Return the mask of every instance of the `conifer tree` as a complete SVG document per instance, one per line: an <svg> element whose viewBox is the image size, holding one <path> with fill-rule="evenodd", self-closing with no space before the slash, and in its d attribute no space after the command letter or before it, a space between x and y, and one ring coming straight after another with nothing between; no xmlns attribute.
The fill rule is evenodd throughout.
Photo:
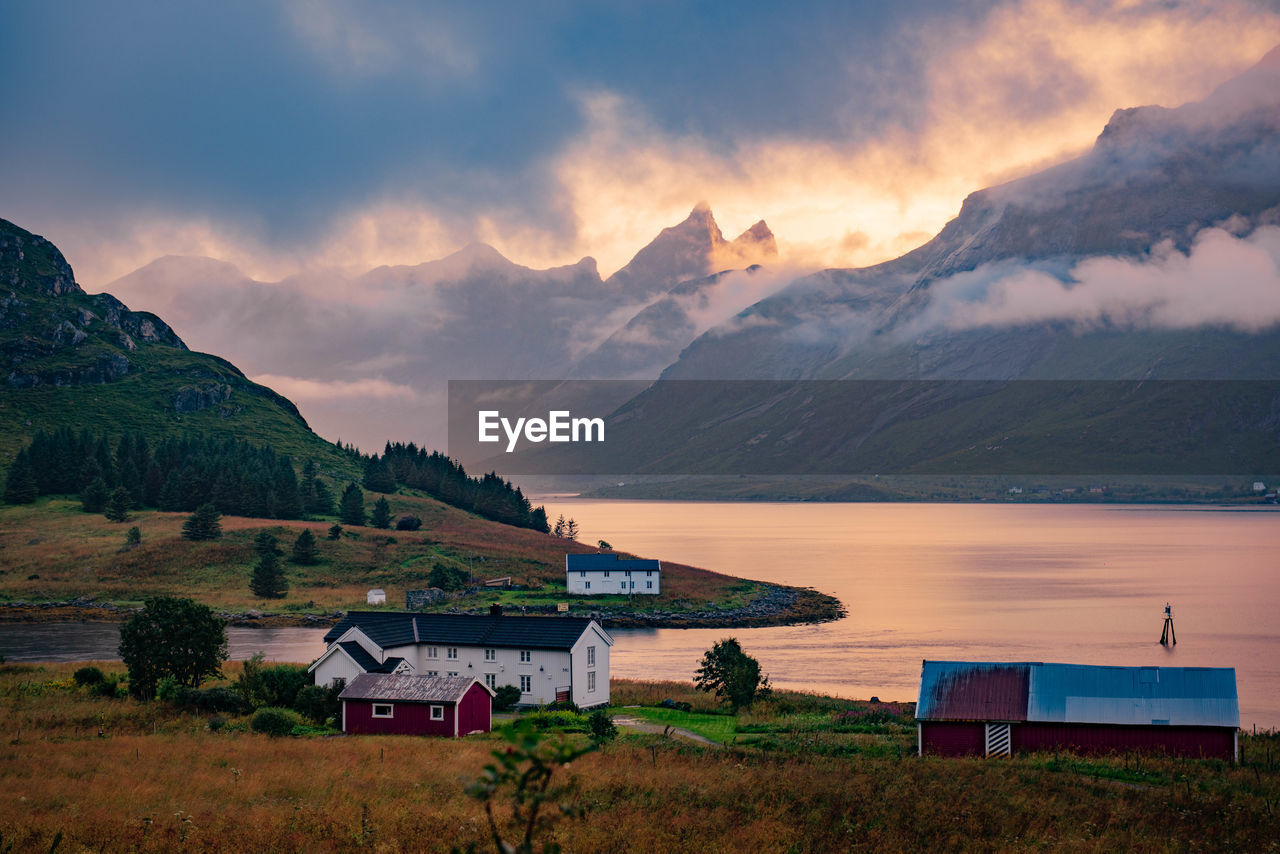
<svg viewBox="0 0 1280 854"><path fill-rule="evenodd" d="M129 520L129 511L132 506L132 499L128 490L124 485L116 487L108 498L103 512L108 520L114 522L123 522Z"/></svg>
<svg viewBox="0 0 1280 854"><path fill-rule="evenodd" d="M340 524L333 524L328 530L327 535L327 539L333 541L339 540L341 538L343 530Z"/></svg>
<svg viewBox="0 0 1280 854"><path fill-rule="evenodd" d="M221 537L220 515L212 503L206 503L199 506L184 523L182 536L186 539L195 541L216 539Z"/></svg>
<svg viewBox="0 0 1280 854"><path fill-rule="evenodd" d="M106 485L101 477L95 477L84 489L81 494L82 508L85 513L100 513L104 511L109 495Z"/></svg>
<svg viewBox="0 0 1280 854"><path fill-rule="evenodd" d="M275 538L271 537L271 548L260 549L260 558L254 569L250 584L251 591L258 597L268 599L283 598L287 595L288 585L284 575L274 543Z"/></svg>
<svg viewBox="0 0 1280 854"><path fill-rule="evenodd" d="M566 523L562 513L558 518L552 531L555 537L565 537Z"/></svg>
<svg viewBox="0 0 1280 854"><path fill-rule="evenodd" d="M23 449L17 455L9 471L4 496L5 503L14 504L25 504L34 502L39 494L38 484L33 470L27 450Z"/></svg>
<svg viewBox="0 0 1280 854"><path fill-rule="evenodd" d="M564 536L571 540L576 540L579 532L578 526L576 522L572 517L566 521L564 529Z"/></svg>
<svg viewBox="0 0 1280 854"><path fill-rule="evenodd" d="M365 516L363 491L353 483L349 483L342 495L339 508L339 519L342 524L361 526L365 525Z"/></svg>
<svg viewBox="0 0 1280 854"><path fill-rule="evenodd" d="M392 516L388 503L384 494L375 504L371 520L371 524L375 527L381 529L386 529L390 527Z"/></svg>
<svg viewBox="0 0 1280 854"><path fill-rule="evenodd" d="M299 534L292 547L291 559L293 563L303 565L313 565L318 562L318 556L315 538L310 529L305 529Z"/></svg>

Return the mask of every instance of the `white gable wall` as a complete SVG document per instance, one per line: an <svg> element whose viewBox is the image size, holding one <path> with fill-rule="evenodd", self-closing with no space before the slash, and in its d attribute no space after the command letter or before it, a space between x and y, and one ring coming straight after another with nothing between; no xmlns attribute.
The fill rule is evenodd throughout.
<svg viewBox="0 0 1280 854"><path fill-rule="evenodd" d="M572 699L579 706L584 708L603 705L609 702L610 640L593 622L575 644L572 650ZM594 646L594 663L590 663L593 656L589 650ZM594 673L594 691L592 687L592 677Z"/></svg>

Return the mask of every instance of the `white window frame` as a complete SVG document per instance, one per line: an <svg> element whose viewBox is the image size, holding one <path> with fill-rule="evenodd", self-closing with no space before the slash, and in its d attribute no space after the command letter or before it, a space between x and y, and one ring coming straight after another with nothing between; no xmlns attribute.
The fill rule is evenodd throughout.
<svg viewBox="0 0 1280 854"><path fill-rule="evenodd" d="M605 578L609 578L610 576L610 570L605 570L604 569L603 574Z"/></svg>
<svg viewBox="0 0 1280 854"><path fill-rule="evenodd" d="M531 664L532 660L532 650L520 650L520 664Z"/></svg>
<svg viewBox="0 0 1280 854"><path fill-rule="evenodd" d="M438 647L434 646L429 646L427 649L427 658L432 659L439 659Z"/></svg>
<svg viewBox="0 0 1280 854"><path fill-rule="evenodd" d="M486 673L484 676L485 685L492 690L496 690L497 686L497 673Z"/></svg>
<svg viewBox="0 0 1280 854"><path fill-rule="evenodd" d="M433 670L428 670L425 675L432 677L439 677L439 671Z"/></svg>
<svg viewBox="0 0 1280 854"><path fill-rule="evenodd" d="M595 666L596 660L596 653L595 655L596 647L593 645L587 647L587 666L590 667Z"/></svg>
<svg viewBox="0 0 1280 854"><path fill-rule="evenodd" d="M520 688L522 694L527 694L532 692L532 679L531 675L520 675Z"/></svg>
<svg viewBox="0 0 1280 854"><path fill-rule="evenodd" d="M485 648L484 651L484 660L487 662L496 662L496 649L490 648Z"/></svg>
<svg viewBox="0 0 1280 854"><path fill-rule="evenodd" d="M435 721L444 721L444 709L443 705L431 705L429 713L430 720Z"/></svg>
<svg viewBox="0 0 1280 854"><path fill-rule="evenodd" d="M591 584L588 580L584 585L584 589L590 589L591 585Z"/></svg>
<svg viewBox="0 0 1280 854"><path fill-rule="evenodd" d="M446 673L446 675L451 677L455 677L459 675L459 673L455 671L450 671Z"/></svg>
<svg viewBox="0 0 1280 854"><path fill-rule="evenodd" d="M452 660L458 660L458 647L446 647L446 658Z"/></svg>
<svg viewBox="0 0 1280 854"><path fill-rule="evenodd" d="M394 705L389 703L374 703L372 706L372 717L384 719L389 719L394 717Z"/></svg>
<svg viewBox="0 0 1280 854"><path fill-rule="evenodd" d="M647 581L646 584L646 589L652 589L653 585L652 581Z"/></svg>
<svg viewBox="0 0 1280 854"><path fill-rule="evenodd" d="M587 689L588 693L594 693L596 690L596 671L588 671L587 675L588 677L588 684Z"/></svg>

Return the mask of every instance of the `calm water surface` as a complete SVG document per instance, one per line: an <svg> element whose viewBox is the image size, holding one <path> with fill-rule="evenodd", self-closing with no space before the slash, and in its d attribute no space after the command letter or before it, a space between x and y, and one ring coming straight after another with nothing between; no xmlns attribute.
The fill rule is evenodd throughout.
<svg viewBox="0 0 1280 854"><path fill-rule="evenodd" d="M729 630L616 630L611 673L619 677L689 680L703 652L715 641L733 633L779 686L863 698L915 700L921 659L1048 661L1122 665L1233 666L1237 671L1243 725L1280 728L1280 554L1280 512L1174 508L1029 505L739 503L590 501L550 498L547 512L577 519L584 543L605 539L619 549L757 579L807 586L836 595L848 607L848 619L816 626ZM112 657L117 637L112 626L0 626L0 651L13 660L103 658ZM321 632L310 629L231 629L231 657L242 660L259 649L277 661L311 661L322 651ZM1179 645L1171 650L1158 645L1164 602L1172 602Z"/></svg>

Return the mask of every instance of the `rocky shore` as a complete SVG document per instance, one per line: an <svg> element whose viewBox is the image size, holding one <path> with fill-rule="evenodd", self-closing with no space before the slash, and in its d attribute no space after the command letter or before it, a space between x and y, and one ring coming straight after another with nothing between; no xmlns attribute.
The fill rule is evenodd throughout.
<svg viewBox="0 0 1280 854"><path fill-rule="evenodd" d="M589 615L608 628L730 628L804 624L833 621L845 616L845 608L836 598L810 589L769 585L748 604L738 608L718 608L709 601L705 609L636 611L618 607L573 611L572 616ZM0 603L0 622L123 622L140 609L78 598L64 601ZM345 615L341 612L320 615L264 612L251 610L244 612L219 612L229 625L248 627L309 627L322 628L334 625ZM443 613L466 614L488 613L487 606L449 607ZM555 605L539 605L522 608L520 613L556 615Z"/></svg>

